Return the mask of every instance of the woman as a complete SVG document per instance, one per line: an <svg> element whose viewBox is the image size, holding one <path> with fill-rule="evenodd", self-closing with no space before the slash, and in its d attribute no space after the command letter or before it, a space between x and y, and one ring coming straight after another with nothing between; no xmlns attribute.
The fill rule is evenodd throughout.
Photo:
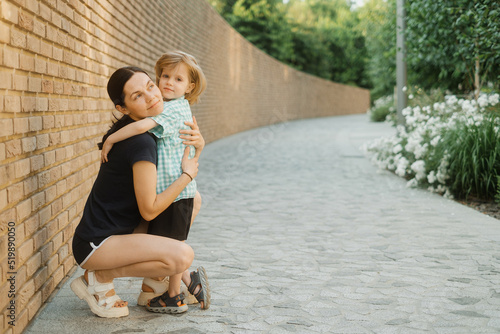
<svg viewBox="0 0 500 334"><path fill-rule="evenodd" d="M142 218L149 221L165 210L196 175L198 171L198 159L188 159L189 150L187 146L182 162L183 174L162 193L156 195L156 162L157 156L155 139L146 133L128 139L116 144L110 154L109 162L101 165L99 172L86 204L81 221L75 231L73 242L73 254L78 264L86 270L85 274L71 283L71 288L79 298L86 300L94 314L103 317L119 317L128 315L127 302L121 300L114 292L113 279L119 277L163 277L183 273L183 282L191 283L191 277L187 271L193 260L194 254L192 248L183 242L163 237L142 233L133 233L141 229L140 224ZM108 93L117 110L125 115L115 123L105 137L127 124L158 113L163 107L161 92L148 75L141 69L133 66L117 69L110 78L108 84ZM203 150L204 140L195 121L189 125L193 129L183 131L187 144L194 146L196 150ZM197 284L196 291L206 288L203 284Z"/></svg>

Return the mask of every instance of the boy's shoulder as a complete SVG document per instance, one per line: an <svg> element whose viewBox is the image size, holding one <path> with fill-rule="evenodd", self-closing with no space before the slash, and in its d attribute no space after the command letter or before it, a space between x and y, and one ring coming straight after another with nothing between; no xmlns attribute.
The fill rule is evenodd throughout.
<svg viewBox="0 0 500 334"><path fill-rule="evenodd" d="M163 105L164 109L183 108L189 107L189 102L183 97L181 97L176 99L168 101L163 101Z"/></svg>

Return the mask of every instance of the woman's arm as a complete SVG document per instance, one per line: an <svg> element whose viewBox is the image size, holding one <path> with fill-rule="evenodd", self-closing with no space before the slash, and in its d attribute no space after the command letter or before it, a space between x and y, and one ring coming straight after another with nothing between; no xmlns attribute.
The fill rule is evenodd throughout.
<svg viewBox="0 0 500 334"><path fill-rule="evenodd" d="M133 177L135 192L139 209L142 216L145 220L149 221L153 219L166 209L177 197L182 191L191 181L191 177L195 178L198 171L198 161L194 158L189 160L189 148L186 146L182 162L182 170L190 175L183 174L164 191L160 194L156 194L156 189L157 173L155 164L148 161L142 161L136 162L133 166Z"/></svg>
<svg viewBox="0 0 500 334"><path fill-rule="evenodd" d="M110 135L102 145L101 160L103 163L108 161L107 156L113 145L113 144L124 140L137 135L144 133L157 126L157 124L154 120L149 118L146 118L141 120L137 121L125 126L119 130Z"/></svg>

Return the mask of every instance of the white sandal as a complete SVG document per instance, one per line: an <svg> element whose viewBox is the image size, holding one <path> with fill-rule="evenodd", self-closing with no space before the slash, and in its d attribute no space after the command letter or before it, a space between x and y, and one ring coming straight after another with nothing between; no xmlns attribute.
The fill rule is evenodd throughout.
<svg viewBox="0 0 500 334"><path fill-rule="evenodd" d="M154 292L146 292L141 290L140 294L136 303L140 306L145 306L149 300L161 295L167 291L169 286L169 278L167 275L163 280L159 281L149 278L145 277L141 283L151 288ZM189 304L194 304L198 303L197 299L190 293L188 291L186 286L181 282L181 291L179 291L185 295L184 303Z"/></svg>
<svg viewBox="0 0 500 334"><path fill-rule="evenodd" d="M81 299L87 302L92 312L98 316L106 318L115 318L129 315L129 310L127 306L121 307L114 307L115 303L123 300L118 295L106 296L106 293L115 288L113 283L101 283L97 281L94 271L88 271L88 284L86 281L84 275L74 280L71 284L71 288L76 295ZM95 295L100 299L96 300Z"/></svg>

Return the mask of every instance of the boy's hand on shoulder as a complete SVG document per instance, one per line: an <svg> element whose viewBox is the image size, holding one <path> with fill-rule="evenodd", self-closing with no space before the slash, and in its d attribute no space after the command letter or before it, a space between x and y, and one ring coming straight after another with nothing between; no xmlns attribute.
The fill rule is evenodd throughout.
<svg viewBox="0 0 500 334"><path fill-rule="evenodd" d="M114 144L107 140L103 143L101 154L101 162L103 163L108 162L108 154Z"/></svg>

